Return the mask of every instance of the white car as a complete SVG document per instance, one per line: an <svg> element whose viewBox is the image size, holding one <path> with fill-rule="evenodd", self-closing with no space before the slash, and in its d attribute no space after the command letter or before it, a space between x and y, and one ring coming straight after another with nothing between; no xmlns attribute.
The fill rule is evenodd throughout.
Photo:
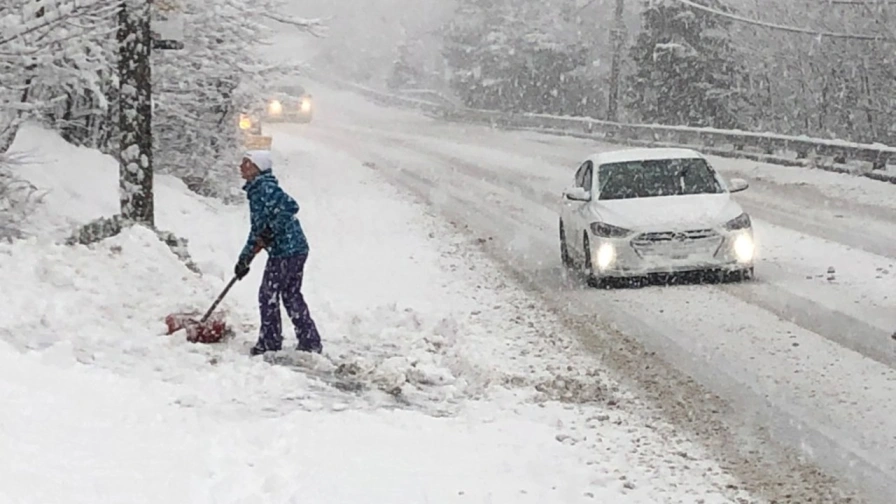
<svg viewBox="0 0 896 504"><path fill-rule="evenodd" d="M755 251L751 219L730 194L748 189L747 181L732 178L729 185L699 152L689 149L648 148L619 150L592 155L580 166L575 175L574 186L564 191L559 226L561 257L566 268L580 268L591 286L602 285L606 279L637 277L660 273L670 274L697 271L716 271L722 274L735 274L744 279L752 277Z"/></svg>

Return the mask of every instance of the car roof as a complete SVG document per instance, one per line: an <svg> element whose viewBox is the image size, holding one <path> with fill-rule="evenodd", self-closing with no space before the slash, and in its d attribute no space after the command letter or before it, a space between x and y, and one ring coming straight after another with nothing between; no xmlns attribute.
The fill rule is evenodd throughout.
<svg viewBox="0 0 896 504"><path fill-rule="evenodd" d="M670 159L704 159L704 156L696 150L683 148L632 148L596 153L587 158L597 165L638 161Z"/></svg>

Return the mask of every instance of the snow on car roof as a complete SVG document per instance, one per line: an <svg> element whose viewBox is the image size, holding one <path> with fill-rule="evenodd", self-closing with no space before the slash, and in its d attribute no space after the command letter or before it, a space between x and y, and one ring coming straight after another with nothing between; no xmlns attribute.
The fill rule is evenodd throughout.
<svg viewBox="0 0 896 504"><path fill-rule="evenodd" d="M677 148L632 148L598 153L593 155L591 159L596 165L637 161L666 159L699 158L704 158L701 154L693 149Z"/></svg>
<svg viewBox="0 0 896 504"><path fill-rule="evenodd" d="M296 96L300 96L306 93L305 87L297 84L281 84L275 87L275 92L288 95Z"/></svg>

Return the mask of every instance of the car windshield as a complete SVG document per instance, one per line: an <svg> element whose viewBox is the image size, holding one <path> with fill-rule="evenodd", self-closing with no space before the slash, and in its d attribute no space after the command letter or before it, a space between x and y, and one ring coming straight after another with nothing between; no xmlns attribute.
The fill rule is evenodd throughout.
<svg viewBox="0 0 896 504"><path fill-rule="evenodd" d="M296 97L304 95L305 91L303 87L298 85L285 85L277 87L276 91L285 95Z"/></svg>
<svg viewBox="0 0 896 504"><path fill-rule="evenodd" d="M709 165L703 159L695 158L648 160L614 163L600 165L598 172L599 188L599 200L607 200L683 195L723 193L723 189Z"/></svg>

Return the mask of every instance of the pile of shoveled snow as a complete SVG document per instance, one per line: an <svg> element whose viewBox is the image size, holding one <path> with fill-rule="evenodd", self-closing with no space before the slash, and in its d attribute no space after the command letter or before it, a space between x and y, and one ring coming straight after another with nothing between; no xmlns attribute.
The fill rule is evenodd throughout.
<svg viewBox="0 0 896 504"><path fill-rule="evenodd" d="M179 304L172 304L172 300L180 300L183 307L189 302L208 299L212 292L171 251L153 231L140 225L124 230L121 234L89 246L80 245L68 246L41 238L30 238L11 245L0 245L0 275L6 285L16 287L5 291L2 301L5 308L0 315L0 327L9 333L5 339L18 348L40 349L61 342L78 342L91 341L95 348L117 349L123 344L142 346L160 341L158 334L164 332L163 317Z"/></svg>
<svg viewBox="0 0 896 504"><path fill-rule="evenodd" d="M29 147L42 163L23 167L18 174L50 192L32 222L38 236L0 247L0 393L15 405L0 411L0 453L9 454L3 473L24 484L2 488L0 497L86 502L104 499L133 502L286 502L383 501L646 502L724 502L747 495L692 443L661 422L633 417L623 406L634 399L619 389L536 302L508 283L460 233L434 219L353 159L332 154L285 130L275 136L275 173L303 207L300 214L311 245L304 292L324 338L325 356L310 356L309 373L246 356L257 330L256 291L262 269L260 260L222 305L238 335L222 345L194 345L177 336L162 336L164 314L183 309L204 309L224 285L247 232L247 207L227 206L191 193L179 181L160 175L156 185L157 226L189 239L189 250L203 274L190 272L152 230L136 227L94 245L69 247L57 243L71 227L117 211L117 165L111 158L69 146L45 130L24 128L13 148ZM35 489L37 471L65 472L64 478ZM295 341L284 316L287 345Z"/></svg>

